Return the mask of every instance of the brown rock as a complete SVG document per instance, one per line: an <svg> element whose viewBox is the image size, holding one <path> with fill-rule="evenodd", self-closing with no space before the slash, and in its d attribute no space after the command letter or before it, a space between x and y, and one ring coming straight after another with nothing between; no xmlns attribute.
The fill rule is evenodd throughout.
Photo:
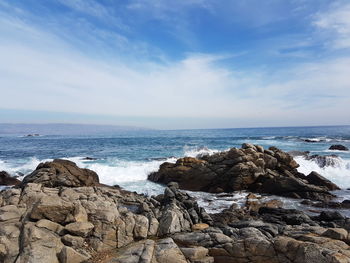
<svg viewBox="0 0 350 263"><path fill-rule="evenodd" d="M21 181L14 177L10 176L7 172L3 171L0 171L0 185L4 185L9 186L14 185L18 185L22 182Z"/></svg>
<svg viewBox="0 0 350 263"><path fill-rule="evenodd" d="M208 224L202 223L197 223L199 224L194 224L192 227L192 231L200 231L208 228L209 226Z"/></svg>
<svg viewBox="0 0 350 263"><path fill-rule="evenodd" d="M88 169L79 168L75 163L67 160L57 159L55 161L49 162L39 164L35 171L25 177L22 182L22 185L25 185L29 183L39 183L47 187L55 187L64 186L69 187L90 186L94 186L99 185L99 180L98 176L95 172Z"/></svg>
<svg viewBox="0 0 350 263"><path fill-rule="evenodd" d="M71 223L65 226L65 230L74 235L85 237L91 232L94 227L94 226L92 223L88 222L73 222L75 223Z"/></svg>

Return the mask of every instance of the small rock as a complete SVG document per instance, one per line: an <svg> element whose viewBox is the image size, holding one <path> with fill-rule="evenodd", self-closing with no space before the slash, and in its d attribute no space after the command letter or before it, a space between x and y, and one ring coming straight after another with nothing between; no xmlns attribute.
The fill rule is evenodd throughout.
<svg viewBox="0 0 350 263"><path fill-rule="evenodd" d="M76 247L78 248L83 246L84 242L84 238L77 236L73 236L69 234L67 234L63 236L61 240L62 240L63 244L65 244L67 246Z"/></svg>
<svg viewBox="0 0 350 263"><path fill-rule="evenodd" d="M194 224L192 227L192 231L199 231L209 228L209 225L204 223L197 223L199 224Z"/></svg>
<svg viewBox="0 0 350 263"><path fill-rule="evenodd" d="M349 150L346 146L338 144L336 145L331 145L329 149L330 150L334 150L345 151L349 151Z"/></svg>
<svg viewBox="0 0 350 263"><path fill-rule="evenodd" d="M88 222L74 222L76 223L71 223L65 226L65 230L72 234L80 236L85 237L89 234L94 227L94 226L92 223Z"/></svg>

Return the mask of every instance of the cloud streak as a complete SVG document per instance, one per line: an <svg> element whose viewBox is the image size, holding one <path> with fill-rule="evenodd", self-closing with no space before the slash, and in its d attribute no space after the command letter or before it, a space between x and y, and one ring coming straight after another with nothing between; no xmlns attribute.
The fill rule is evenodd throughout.
<svg viewBox="0 0 350 263"><path fill-rule="evenodd" d="M319 13L315 16L314 25L327 34L329 34L328 41L332 43L333 48L350 48L350 3L341 5L337 4L329 10Z"/></svg>
<svg viewBox="0 0 350 263"><path fill-rule="evenodd" d="M156 48L152 49L141 41L134 41L125 34L97 27L90 24L87 28L95 30L92 39L84 37L91 50L99 48L111 55L107 60L102 51L92 54L79 46L73 36L67 41L71 31L56 33L57 26L46 28L17 16L11 16L3 13L0 17L0 34L4 36L0 41L0 69L2 108L10 109L97 115L124 118L137 119L140 126L148 126L152 118L152 127L167 128L225 127L250 126L325 124L337 124L350 123L347 110L350 100L350 56L318 58L282 68L266 69L259 67L244 69L236 66L235 61L241 58L225 53L186 53L178 59L170 59ZM70 8L89 15L100 17L107 10L86 6L88 2L75 1L70 3ZM323 15L323 22L315 23L320 28L331 28L331 19ZM153 49L160 60L156 61L148 55ZM309 41L299 41L299 48L309 45ZM114 44L110 44L110 35L117 36ZM177 120L175 124L171 125L171 119Z"/></svg>

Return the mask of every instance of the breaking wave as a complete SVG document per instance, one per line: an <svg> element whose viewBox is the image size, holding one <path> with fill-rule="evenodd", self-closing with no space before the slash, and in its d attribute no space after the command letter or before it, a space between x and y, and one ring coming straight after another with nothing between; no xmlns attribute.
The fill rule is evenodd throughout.
<svg viewBox="0 0 350 263"><path fill-rule="evenodd" d="M336 184L343 189L350 188L350 160L344 159L340 157L336 157L337 161L332 165L321 167L317 161L313 160L306 160L303 156L298 156L294 158L300 166L298 169L298 171L307 175L308 174L313 171L317 172L328 179Z"/></svg>

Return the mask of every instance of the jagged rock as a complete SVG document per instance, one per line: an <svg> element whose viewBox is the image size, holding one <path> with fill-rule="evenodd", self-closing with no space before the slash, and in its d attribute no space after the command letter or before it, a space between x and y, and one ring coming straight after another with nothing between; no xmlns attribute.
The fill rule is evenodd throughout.
<svg viewBox="0 0 350 263"><path fill-rule="evenodd" d="M345 151L349 151L349 150L346 146L338 144L336 145L331 145L329 148L329 150L334 150Z"/></svg>
<svg viewBox="0 0 350 263"><path fill-rule="evenodd" d="M317 163L319 167L323 168L328 166L333 167L339 166L340 162L340 160L338 156L336 155L313 155L309 156L304 156L305 159L313 161Z"/></svg>
<svg viewBox="0 0 350 263"><path fill-rule="evenodd" d="M14 185L18 185L22 182L21 181L14 177L10 176L10 174L9 174L5 171L0 171L0 185L12 186L12 185L16 186Z"/></svg>
<svg viewBox="0 0 350 263"><path fill-rule="evenodd" d="M335 262L349 262L350 253L348 233L350 226L350 220L338 213L324 212L315 217L310 217L301 211L278 208L278 204L273 202L254 211L248 207L239 208L231 207L218 214L209 216L188 193L179 191L177 183L169 183L163 195L149 197L111 187L100 186L86 187L71 187L61 186L54 188L35 183L28 183L17 189L6 189L0 192L0 262L9 263L19 262L42 263L83 262L90 263L94 262L149 263L161 262L176 263L206 263L221 262L268 263ZM277 167L281 158L292 167L296 166L289 157L273 149L269 150L246 144L243 150L233 150L229 154L240 160L256 154L267 154L273 158L258 158L257 163ZM222 162L224 153L213 157L216 163ZM261 201L255 196L250 194L246 202ZM250 159L254 166L259 166ZM249 153L241 155L242 151ZM268 173L278 173L272 170ZM213 158L206 155L206 159ZM230 158L228 163L233 164Z"/></svg>
<svg viewBox="0 0 350 263"><path fill-rule="evenodd" d="M176 163L163 163L157 172L151 173L148 178L153 181L161 183L177 182L181 189L197 191L215 192L219 189L227 192L244 190L248 190L261 193L273 194L296 198L301 198L319 200L331 200L334 196L328 191L338 187L320 176L313 174L309 177L302 174L297 171L298 165L291 155L274 147L270 147L269 150L264 150L261 146L249 144L243 144L241 149L233 148L228 151L200 157L196 159L188 157L178 159ZM310 183L314 180L315 184Z"/></svg>
<svg viewBox="0 0 350 263"><path fill-rule="evenodd" d="M98 176L94 171L87 169L80 168L73 162L66 160L56 159L51 162L47 162L39 164L35 171L25 177L22 182L22 186L28 183L39 183L47 187L55 187L64 186L68 187L89 186L94 186L99 185L99 180Z"/></svg>
<svg viewBox="0 0 350 263"><path fill-rule="evenodd" d="M333 183L329 180L317 173L318 172L312 171L306 178L306 180L311 184L318 186L322 186L327 188L327 189L331 191L336 190L340 190L340 189L337 185Z"/></svg>

